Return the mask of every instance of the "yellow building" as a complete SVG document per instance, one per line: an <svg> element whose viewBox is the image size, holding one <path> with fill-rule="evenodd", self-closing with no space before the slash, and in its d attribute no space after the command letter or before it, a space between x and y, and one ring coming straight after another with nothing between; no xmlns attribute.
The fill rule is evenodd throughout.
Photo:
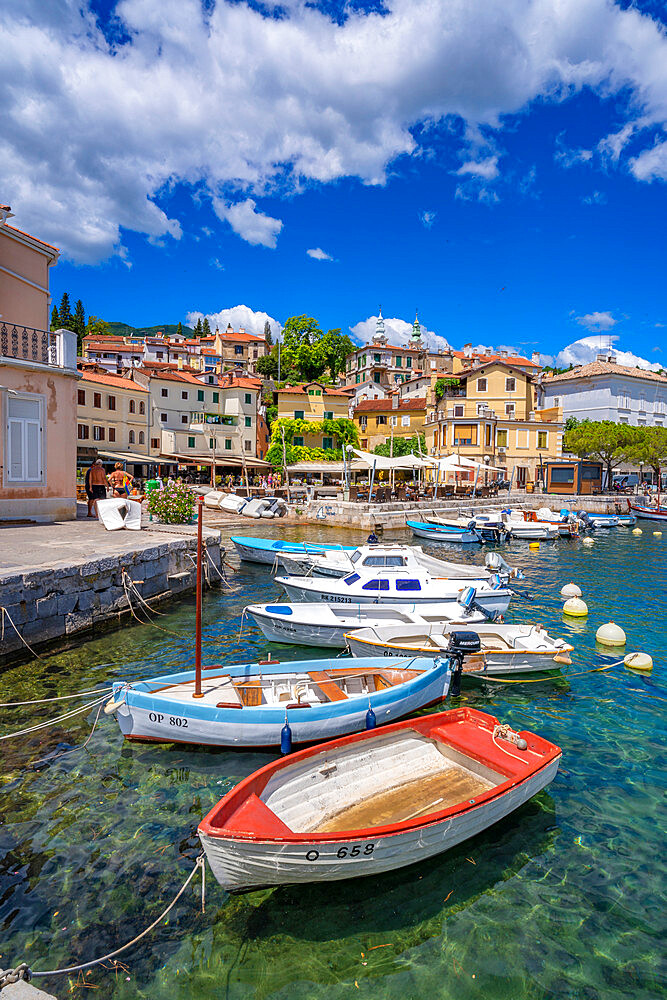
<svg viewBox="0 0 667 1000"><path fill-rule="evenodd" d="M349 419L350 395L353 390L330 387L318 382L311 382L286 387L275 392L275 397L278 410L277 417L291 420L298 419L307 421L318 422L328 419ZM296 446L304 446L312 448L335 449L338 445L334 436L319 432L294 436L292 443Z"/></svg>
<svg viewBox="0 0 667 1000"><path fill-rule="evenodd" d="M441 399L435 399L435 391L429 393L425 428L427 451L431 457L454 453L505 469L508 479L515 470L515 484L520 487L540 478L540 470L546 461L561 458L563 430L562 409L536 410L535 384L529 371L500 361L491 361L449 378Z"/></svg>
<svg viewBox="0 0 667 1000"><path fill-rule="evenodd" d="M129 471L134 474L144 475L149 452L150 426L149 397L148 389L132 379L105 373L84 370L77 388L77 457L79 465L84 465L97 456L110 463L115 459L127 462Z"/></svg>
<svg viewBox="0 0 667 1000"><path fill-rule="evenodd" d="M376 399L362 400L354 410L354 420L358 430L361 449L373 452L376 446L403 437L409 438L413 437L424 429L426 414L426 397L400 397L398 392L394 392L388 399Z"/></svg>

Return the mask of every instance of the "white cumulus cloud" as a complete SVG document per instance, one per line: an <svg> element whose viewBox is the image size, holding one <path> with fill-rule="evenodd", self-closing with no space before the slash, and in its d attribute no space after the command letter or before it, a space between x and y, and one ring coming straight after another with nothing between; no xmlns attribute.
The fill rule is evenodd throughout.
<svg viewBox="0 0 667 1000"><path fill-rule="evenodd" d="M412 323L396 317L384 317L385 332L388 342L396 346L405 346L410 342L413 328ZM372 339L376 332L377 316L371 316L349 328L354 339L362 344L369 343ZM448 349L450 345L445 337L430 330L421 323L421 332L424 343L432 350Z"/></svg>
<svg viewBox="0 0 667 1000"><path fill-rule="evenodd" d="M312 258L319 261L332 261L333 257L325 252L325 251L318 247L318 248L307 249L306 254Z"/></svg>
<svg viewBox="0 0 667 1000"><path fill-rule="evenodd" d="M270 323L272 333L275 342L282 330L282 324L277 320L264 311L255 311L245 305L240 304L233 307L221 309L220 311L207 313L196 310L188 312L186 316L186 323L193 328L199 319L203 320L207 316L212 331L218 329L223 333L229 324L237 331L242 327L247 333L259 336L263 335L266 322Z"/></svg>
<svg viewBox="0 0 667 1000"><path fill-rule="evenodd" d="M599 335L582 338L568 345L557 354L554 360L555 367L567 367L571 365L583 365L595 360L598 354L606 352L607 347L601 347ZM614 353L618 364L630 367L638 367L650 370L659 370L661 366L629 351L614 349ZM618 336L604 337L608 343L613 343L619 340Z"/></svg>
<svg viewBox="0 0 667 1000"><path fill-rule="evenodd" d="M611 311L595 312L575 317L577 323L592 331L596 331L601 332L609 330L617 324L618 320L614 318Z"/></svg>
<svg viewBox="0 0 667 1000"><path fill-rule="evenodd" d="M279 18L241 0L121 0L114 6L114 37L104 35L91 0L5 0L0 9L0 108L0 173L3 199L13 205L17 224L62 247L71 259L91 263L123 252L123 228L154 240L179 238L190 222L187 208L174 209L176 188L200 202L208 200L239 236L257 245L275 247L282 223L256 207L266 195L292 196L310 183L327 184L348 176L369 184L384 184L389 166L403 156L422 155L431 135L446 138L448 152L461 158L461 197L471 197L464 184L495 181L502 134L537 102L563 101L585 88L603 98L624 96L618 134L633 130L632 176L641 181L664 179L664 147L654 137L667 118L667 37L657 19L606 0L521 0L453 2L390 0L379 13L346 6L341 21L300 0L282 4ZM482 187L476 197L491 202L497 195ZM473 137L487 135L486 148Z"/></svg>

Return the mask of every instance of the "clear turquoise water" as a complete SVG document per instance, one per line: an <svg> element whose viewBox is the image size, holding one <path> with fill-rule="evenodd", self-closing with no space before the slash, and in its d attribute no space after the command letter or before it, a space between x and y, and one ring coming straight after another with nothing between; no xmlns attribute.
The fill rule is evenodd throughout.
<svg viewBox="0 0 667 1000"><path fill-rule="evenodd" d="M641 537L624 528L597 535L592 550L569 540L534 551L517 542L506 557L524 568L530 599L514 602L508 619L540 621L576 646L573 662L559 679L524 685L477 685L464 688L461 702L489 711L518 728L533 729L563 747L563 766L552 786L517 813L484 834L425 864L371 879L260 892L230 899L209 875L205 916L200 911L195 883L156 932L123 957L126 969L95 969L85 979L96 991L73 985L72 994L157 1000L397 998L482 998L494 1000L653 998L665 992L664 939L665 711L667 707L665 557L667 543L646 526ZM265 754L123 744L115 721L104 716L88 747L36 772L28 766L62 741L81 743L89 730L93 717L2 745L3 794L0 798L0 968L23 958L42 970L85 961L124 943L150 923L180 887L199 852L196 830L200 818L236 781L271 758ZM10 669L0 676L0 701L69 693L114 679L152 675L193 662L192 643L133 623L66 652ZM230 591L208 594L204 610L206 663L251 660L268 648L260 634L248 627L237 644L242 606L279 596L266 570L244 564ZM642 649L654 656L654 673L646 678L621 668L569 678L573 674L618 658L595 651L595 629L609 619L621 624L628 636L627 650ZM579 582L591 610L588 620L564 623L558 590L567 581ZM7 732L55 715L53 705L30 710L2 710L0 731ZM167 629L191 634L193 603L183 602L158 621ZM70 980L64 977L40 982L60 997L70 994ZM318 529L287 529L286 536L317 538ZM282 660L311 654L281 646Z"/></svg>

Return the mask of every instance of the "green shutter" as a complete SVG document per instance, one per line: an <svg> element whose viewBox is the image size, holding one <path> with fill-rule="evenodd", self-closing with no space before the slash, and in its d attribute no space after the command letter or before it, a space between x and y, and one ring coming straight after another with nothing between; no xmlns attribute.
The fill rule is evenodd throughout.
<svg viewBox="0 0 667 1000"><path fill-rule="evenodd" d="M188 448L194 448L195 446L195 438L189 435L188 440Z"/></svg>
<svg viewBox="0 0 667 1000"><path fill-rule="evenodd" d="M203 402L205 399L205 395L203 390L198 390L197 394L197 398L199 402Z"/></svg>

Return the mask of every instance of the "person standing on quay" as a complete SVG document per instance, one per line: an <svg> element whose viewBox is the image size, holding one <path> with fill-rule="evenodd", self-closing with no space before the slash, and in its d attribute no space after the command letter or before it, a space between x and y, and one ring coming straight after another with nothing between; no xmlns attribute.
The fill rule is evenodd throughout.
<svg viewBox="0 0 667 1000"><path fill-rule="evenodd" d="M88 496L88 517L94 517L90 510L95 509L95 516L97 516L97 508L96 504L98 499L105 499L107 494L108 479L104 470L102 459L97 459L88 470L86 474L86 488Z"/></svg>

